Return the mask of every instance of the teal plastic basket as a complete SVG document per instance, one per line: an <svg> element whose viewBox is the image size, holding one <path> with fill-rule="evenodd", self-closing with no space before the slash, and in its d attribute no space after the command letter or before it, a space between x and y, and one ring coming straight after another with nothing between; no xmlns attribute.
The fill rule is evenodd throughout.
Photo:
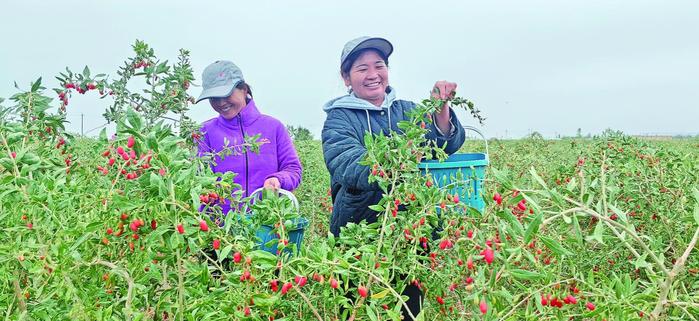
<svg viewBox="0 0 699 321"><path fill-rule="evenodd" d="M464 126L464 129L473 131L479 134L485 143L486 153L469 153L453 154L443 161L431 160L421 162L418 167L424 175L432 176L432 180L436 187L447 189L450 194L455 194L459 195L460 201L466 203L482 213L486 205L483 198L486 169L489 163L488 154L488 144L484 135L476 128L469 126Z"/></svg>
<svg viewBox="0 0 699 321"><path fill-rule="evenodd" d="M260 240L258 244L259 248L270 253L277 255L278 254L278 244L279 236L273 232L273 227L268 225L263 225L258 229L256 231L256 237ZM289 243L295 245L295 252L299 252L303 240L305 229L310 222L306 219L301 217L296 219L292 222L295 227L287 228ZM286 247L283 252L292 255L295 253L291 248ZM271 242L269 246L265 245L269 242L275 240L275 242Z"/></svg>
<svg viewBox="0 0 699 321"><path fill-rule="evenodd" d="M299 251L301 247L304 235L305 229L309 224L308 220L302 217L294 219L290 228L287 224L287 230L289 243L294 244L291 248L287 247L284 251L284 253L292 255ZM255 234L258 239L258 248L273 254L278 255L278 245L279 235L273 232L274 227L269 225L261 225L255 232ZM279 194L288 197L292 202L298 213L299 209L298 201L290 191L280 189ZM261 195L263 188L260 188L251 193L251 196ZM275 242L269 242L274 240L278 240ZM295 247L295 251L291 250ZM254 213L250 215L255 215Z"/></svg>

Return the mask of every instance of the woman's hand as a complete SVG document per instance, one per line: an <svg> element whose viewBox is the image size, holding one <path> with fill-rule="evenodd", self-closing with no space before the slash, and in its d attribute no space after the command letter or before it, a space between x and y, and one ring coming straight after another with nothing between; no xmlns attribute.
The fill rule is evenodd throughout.
<svg viewBox="0 0 699 321"><path fill-rule="evenodd" d="M445 101L441 109L436 116L436 124L437 126L443 134L448 135L451 130L451 125L449 121L450 116L449 109L448 100L454 97L457 84L452 82L444 81L437 81L433 87L430 95L434 98L440 99Z"/></svg>
<svg viewBox="0 0 699 321"><path fill-rule="evenodd" d="M280 189L281 187L281 185L279 179L275 177L271 177L267 179L266 179L263 186L265 189L270 190L276 191Z"/></svg>

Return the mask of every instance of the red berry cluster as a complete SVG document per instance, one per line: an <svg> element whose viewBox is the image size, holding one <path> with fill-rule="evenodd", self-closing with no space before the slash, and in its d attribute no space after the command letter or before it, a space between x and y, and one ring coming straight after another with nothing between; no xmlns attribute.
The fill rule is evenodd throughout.
<svg viewBox="0 0 699 321"><path fill-rule="evenodd" d="M103 157L107 158L107 162L105 166L97 166L97 170L103 175L109 175L109 168L114 166L119 158L121 161L119 165L119 173L124 176L128 180L133 180L138 178L146 171L152 167L150 163L153 156L152 150L138 156L135 147L136 142L134 136L129 136L127 140L126 148L119 146L114 150L113 146L101 153ZM162 168L158 171L161 176L165 176L165 170ZM118 158L112 157L113 150L119 156Z"/></svg>

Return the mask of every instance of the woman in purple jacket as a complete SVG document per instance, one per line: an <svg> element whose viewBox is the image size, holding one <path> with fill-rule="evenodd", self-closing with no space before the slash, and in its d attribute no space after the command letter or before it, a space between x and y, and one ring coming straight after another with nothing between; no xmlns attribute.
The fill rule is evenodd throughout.
<svg viewBox="0 0 699 321"><path fill-rule="evenodd" d="M206 67L203 73L203 90L196 102L208 99L212 107L220 115L203 123L201 130L203 134L199 142L199 156L209 153L217 153L225 148L224 140L227 140L229 147L235 147L235 153L222 159L216 156L212 165L213 172L230 172L238 173L233 180L243 188L243 196L247 197L252 192L261 187L273 190L282 189L291 191L298 187L302 174L302 168L292 141L284 125L277 119L260 113L255 104L250 86L244 81L241 70L232 62L220 60L213 63ZM268 142L260 146L259 153L254 153L240 147L246 136L258 135ZM231 210L228 200L222 208L224 214Z"/></svg>

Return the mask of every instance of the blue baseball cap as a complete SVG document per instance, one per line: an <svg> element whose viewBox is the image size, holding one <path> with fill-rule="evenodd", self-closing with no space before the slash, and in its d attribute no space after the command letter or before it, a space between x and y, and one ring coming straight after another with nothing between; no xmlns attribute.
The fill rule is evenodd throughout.
<svg viewBox="0 0 699 321"><path fill-rule="evenodd" d="M203 83L202 84L203 90L196 102L197 103L204 99L225 97L229 96L237 85L244 81L242 72L232 61L219 60L211 64L205 68L202 74Z"/></svg>

